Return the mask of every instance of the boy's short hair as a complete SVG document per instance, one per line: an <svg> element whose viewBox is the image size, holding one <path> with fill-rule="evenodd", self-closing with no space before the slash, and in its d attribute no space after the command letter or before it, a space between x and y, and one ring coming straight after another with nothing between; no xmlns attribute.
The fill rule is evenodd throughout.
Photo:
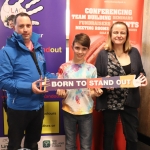
<svg viewBox="0 0 150 150"><path fill-rule="evenodd" d="M76 34L73 41L72 45L73 47L75 43L77 43L81 44L81 45L89 48L90 47L90 43L91 41L88 35L84 33L78 33L80 34Z"/></svg>

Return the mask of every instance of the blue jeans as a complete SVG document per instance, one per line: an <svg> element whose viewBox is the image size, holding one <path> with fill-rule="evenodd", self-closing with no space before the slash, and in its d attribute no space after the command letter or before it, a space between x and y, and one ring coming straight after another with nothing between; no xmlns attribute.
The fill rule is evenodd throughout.
<svg viewBox="0 0 150 150"><path fill-rule="evenodd" d="M80 150L91 150L92 140L92 130L93 120L93 116L92 114L80 115L73 115L64 111L63 110L64 126L66 137L66 150L76 150L76 138L77 132L78 130L80 141Z"/></svg>

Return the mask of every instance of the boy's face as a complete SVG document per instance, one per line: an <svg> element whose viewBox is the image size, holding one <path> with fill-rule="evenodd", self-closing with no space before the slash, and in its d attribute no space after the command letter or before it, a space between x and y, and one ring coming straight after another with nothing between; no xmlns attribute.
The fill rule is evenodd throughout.
<svg viewBox="0 0 150 150"><path fill-rule="evenodd" d="M89 50L89 48L81 45L82 44L80 44L76 42L75 44L74 42L74 45L72 47L74 51L74 59L76 62L80 62L84 61L84 59L86 55Z"/></svg>
<svg viewBox="0 0 150 150"><path fill-rule="evenodd" d="M14 24L12 20L9 20L8 23L9 28L13 29L14 28Z"/></svg>

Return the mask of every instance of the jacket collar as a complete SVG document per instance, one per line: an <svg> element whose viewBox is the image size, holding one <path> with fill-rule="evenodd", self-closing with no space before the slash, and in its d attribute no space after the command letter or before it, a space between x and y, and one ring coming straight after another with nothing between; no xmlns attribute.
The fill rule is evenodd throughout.
<svg viewBox="0 0 150 150"><path fill-rule="evenodd" d="M21 48L25 49L23 50L28 50L24 43L23 39L21 34L18 34L18 33L14 31L11 37L11 39L10 37L7 41L7 45L8 45L12 46L12 42L14 45L14 42L17 42ZM35 49L38 49L36 48L41 47L41 44L38 43L39 37L40 39L40 34L39 34L32 32L31 40L33 44Z"/></svg>

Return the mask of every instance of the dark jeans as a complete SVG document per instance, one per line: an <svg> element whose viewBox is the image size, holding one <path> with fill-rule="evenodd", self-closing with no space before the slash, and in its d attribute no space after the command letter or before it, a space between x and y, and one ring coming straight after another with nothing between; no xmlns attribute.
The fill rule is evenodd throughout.
<svg viewBox="0 0 150 150"><path fill-rule="evenodd" d="M8 135L9 141L8 146L8 150L16 150L20 148L21 148L21 142L23 138L25 131L25 136L24 147L33 150L38 150L38 144L37 144L40 139L41 135L42 126L44 115L44 107L43 107L39 110L30 111L22 110L14 110L9 108L7 109L8 123Z"/></svg>
<svg viewBox="0 0 150 150"><path fill-rule="evenodd" d="M137 150L137 143L138 139L137 132L137 128L139 124L138 117L138 112L136 108L133 108L126 106L125 105L124 110L105 110L103 111L104 123L104 146L103 144L104 150L113 150L113 144L115 131L116 125L118 118L119 113L121 118L121 119L123 127L123 132L125 136L126 142L126 150Z"/></svg>
<svg viewBox="0 0 150 150"><path fill-rule="evenodd" d="M93 116L92 114L82 115L73 115L64 111L63 112L64 122L64 126L66 137L66 150L76 150L76 139L77 131L78 129L80 139L80 150L91 150L92 138L92 130L93 120ZM78 128L77 127L78 124Z"/></svg>

